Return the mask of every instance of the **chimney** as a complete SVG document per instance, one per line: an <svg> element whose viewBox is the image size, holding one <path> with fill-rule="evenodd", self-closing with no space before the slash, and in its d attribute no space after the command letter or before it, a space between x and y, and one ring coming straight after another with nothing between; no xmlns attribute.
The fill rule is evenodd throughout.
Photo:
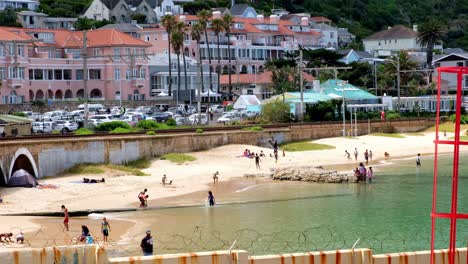
<svg viewBox="0 0 468 264"><path fill-rule="evenodd" d="M179 21L185 23L186 21L186 16L184 15L180 15L179 17Z"/></svg>
<svg viewBox="0 0 468 264"><path fill-rule="evenodd" d="M304 26L305 26L309 25L309 21L307 17L302 17L301 20L301 25Z"/></svg>
<svg viewBox="0 0 468 264"><path fill-rule="evenodd" d="M270 15L270 24L277 24L278 22L278 16L274 15Z"/></svg>
<svg viewBox="0 0 468 264"><path fill-rule="evenodd" d="M220 19L221 17L221 12L219 11L214 11L213 13L212 11L213 19Z"/></svg>
<svg viewBox="0 0 468 264"><path fill-rule="evenodd" d="M258 16L257 14L257 19L260 23L264 23L264 16L260 14Z"/></svg>
<svg viewBox="0 0 468 264"><path fill-rule="evenodd" d="M419 25L415 24L413 26L413 31L418 32L418 26Z"/></svg>

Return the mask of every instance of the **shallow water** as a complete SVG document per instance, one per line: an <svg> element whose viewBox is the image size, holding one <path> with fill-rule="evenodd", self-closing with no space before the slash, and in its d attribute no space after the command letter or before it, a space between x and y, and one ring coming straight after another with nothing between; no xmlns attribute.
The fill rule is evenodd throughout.
<svg viewBox="0 0 468 264"><path fill-rule="evenodd" d="M155 238L155 251L159 253L198 251L228 249L236 239L235 247L246 250L253 254L282 253L345 248L351 248L359 238L358 247L370 247L377 253L422 250L430 249L430 212L432 200L433 161L428 157L424 157L422 169L415 168L414 159L399 161L390 165L377 167L376 178L372 184L324 184L302 183L273 183L256 185L230 193L215 193L218 204L215 208L209 208L204 205L204 194L200 194L199 206L115 214L115 216L139 221L139 223L128 237L121 242L121 246L137 253L139 242L146 229L151 229ZM439 175L439 192L438 207L439 211L448 211L450 204L451 173L450 156L445 156L441 160ZM467 193L468 189L468 163L462 164L468 156L462 156L460 172L459 212L468 211ZM437 220L436 248L448 248L448 220ZM468 221L460 221L457 228L458 246L466 246L468 238ZM119 255L119 251L112 254Z"/></svg>

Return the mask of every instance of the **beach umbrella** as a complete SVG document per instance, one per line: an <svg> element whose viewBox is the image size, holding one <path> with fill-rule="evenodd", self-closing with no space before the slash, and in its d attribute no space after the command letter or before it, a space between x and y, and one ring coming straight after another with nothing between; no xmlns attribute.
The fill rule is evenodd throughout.
<svg viewBox="0 0 468 264"><path fill-rule="evenodd" d="M27 187L31 188L32 187L36 187L38 184L35 178L28 172L25 170L21 169L16 171L15 171L9 180L7 184L8 187Z"/></svg>

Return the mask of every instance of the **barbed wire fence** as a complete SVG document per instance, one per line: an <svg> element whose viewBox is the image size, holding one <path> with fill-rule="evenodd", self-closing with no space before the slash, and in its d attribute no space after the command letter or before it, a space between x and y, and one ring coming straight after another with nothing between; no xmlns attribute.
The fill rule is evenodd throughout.
<svg viewBox="0 0 468 264"><path fill-rule="evenodd" d="M357 239L361 239L357 247L370 248L377 253L399 252L404 251L425 250L429 248L430 232L395 232L389 231L374 233L369 230L365 232L350 232L345 235L336 232L336 228L332 226L318 226L296 231L286 229L267 233L258 231L254 229L241 229L230 232L223 232L206 228L196 227L189 233L179 234L159 232L154 236L155 253L159 254L168 253L178 253L221 250L226 250L232 245L233 241L237 241L234 249L246 250L252 255L272 254L342 249L350 249ZM0 248L12 248L70 246L82 243L77 240L80 230L63 231L62 238L51 237L47 234L47 230L41 227L37 230L29 228L14 227L9 230L14 234L13 241L19 232L26 234L24 244L0 242ZM95 243L106 247L109 256L114 257L142 255L139 246L140 236L123 241L110 240L105 244L99 235L94 234ZM437 236L439 244L448 245L448 238L445 231L439 230ZM460 241L466 246L466 237L461 236ZM69 234L77 234L75 236Z"/></svg>

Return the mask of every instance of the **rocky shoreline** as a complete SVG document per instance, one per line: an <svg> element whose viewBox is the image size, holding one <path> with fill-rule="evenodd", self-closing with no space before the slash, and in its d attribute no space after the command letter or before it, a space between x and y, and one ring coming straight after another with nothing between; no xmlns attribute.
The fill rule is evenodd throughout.
<svg viewBox="0 0 468 264"><path fill-rule="evenodd" d="M267 177L277 181L302 181L306 182L329 183L356 183L357 180L352 173L342 173L335 171L324 170L322 167L306 166L304 167L290 167L280 168L274 169L271 173L255 174L245 174L244 177Z"/></svg>

